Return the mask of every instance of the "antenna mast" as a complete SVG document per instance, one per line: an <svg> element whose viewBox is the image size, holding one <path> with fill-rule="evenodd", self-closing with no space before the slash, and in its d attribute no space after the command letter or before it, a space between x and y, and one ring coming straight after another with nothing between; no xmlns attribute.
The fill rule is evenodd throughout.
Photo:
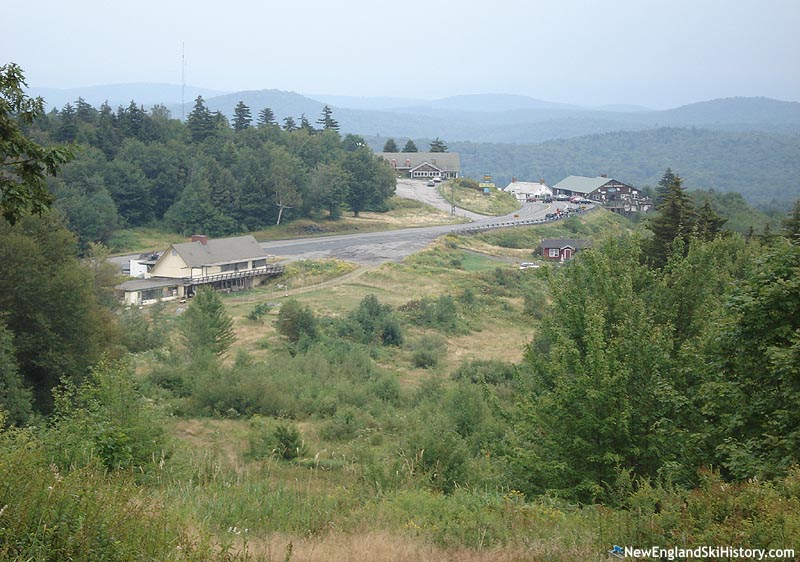
<svg viewBox="0 0 800 562"><path fill-rule="evenodd" d="M181 66L182 64L181 73L181 121L185 120L185 62L185 45L182 41L182 49Z"/></svg>

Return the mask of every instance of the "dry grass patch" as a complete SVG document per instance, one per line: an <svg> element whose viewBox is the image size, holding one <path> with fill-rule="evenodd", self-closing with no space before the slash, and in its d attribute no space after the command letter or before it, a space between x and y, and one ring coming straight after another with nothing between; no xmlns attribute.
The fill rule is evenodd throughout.
<svg viewBox="0 0 800 562"><path fill-rule="evenodd" d="M531 330L525 335L526 330L519 327L501 323L487 321L480 332L475 332L461 336L449 336L448 341L448 349L446 363L450 365L457 365L466 360L497 360L516 363L520 362L523 357L524 345L530 340Z"/></svg>
<svg viewBox="0 0 800 562"><path fill-rule="evenodd" d="M290 560L294 562L455 562L523 562L580 560L590 562L608 559L606 554L597 552L589 546L565 548L555 540L534 542L528 545L518 544L479 550L441 547L427 542L420 537L383 531L369 531L363 533L349 534L333 532L323 536L307 537L274 534L267 537L248 537L247 552L257 560L281 562Z"/></svg>

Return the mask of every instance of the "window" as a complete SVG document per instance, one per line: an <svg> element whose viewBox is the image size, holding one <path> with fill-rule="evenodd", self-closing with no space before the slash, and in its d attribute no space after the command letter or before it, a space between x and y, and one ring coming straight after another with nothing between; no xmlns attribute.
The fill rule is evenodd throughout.
<svg viewBox="0 0 800 562"><path fill-rule="evenodd" d="M244 262L240 262L222 265L220 269L222 273L223 272L227 272L236 271L244 269L248 269L248 263L250 263L246 261Z"/></svg>
<svg viewBox="0 0 800 562"><path fill-rule="evenodd" d="M266 266L266 259L261 259L259 260L253 260L252 264L253 268L264 267Z"/></svg>
<svg viewBox="0 0 800 562"><path fill-rule="evenodd" d="M551 248L549 249L548 250L548 257L557 258L559 257L559 249L557 248Z"/></svg>

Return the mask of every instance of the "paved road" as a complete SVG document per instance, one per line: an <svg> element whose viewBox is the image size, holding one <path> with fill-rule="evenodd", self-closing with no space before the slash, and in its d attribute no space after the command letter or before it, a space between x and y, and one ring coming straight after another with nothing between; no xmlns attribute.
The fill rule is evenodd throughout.
<svg viewBox="0 0 800 562"><path fill-rule="evenodd" d="M387 262L399 262L404 258L424 248L438 237L449 232L462 229L468 225L459 224L445 226L412 228L382 232L319 237L266 242L260 244L267 252L289 261L304 259L336 258L372 267ZM566 203L556 203L550 204L532 203L523 205L521 209L504 217L487 217L459 209L458 216L466 216L474 220L469 226L477 226L493 223L540 219L557 208L565 208L570 206ZM450 211L450 205L438 193L434 187L426 187L426 182L410 180L398 180L398 196L420 200L443 210ZM112 262L127 266L130 259L139 255L111 257Z"/></svg>
<svg viewBox="0 0 800 562"><path fill-rule="evenodd" d="M306 259L336 258L364 265L378 265L385 262L398 262L407 256L424 248L438 237L449 232L463 229L466 224L431 227L413 228L383 232L310 238L267 242L260 244L270 253L289 260ZM476 226L501 222L509 222L540 219L557 208L568 207L566 203L543 204L539 203L526 204L516 213L502 217L482 217L468 226Z"/></svg>
<svg viewBox="0 0 800 562"><path fill-rule="evenodd" d="M426 180L421 180L403 179L401 178L397 180L396 195L403 198L418 200L448 213L451 211L451 204L443 197L439 193L437 186L428 186ZM478 221L487 218L487 216L468 211L457 207L456 212L457 216L462 216L474 221Z"/></svg>

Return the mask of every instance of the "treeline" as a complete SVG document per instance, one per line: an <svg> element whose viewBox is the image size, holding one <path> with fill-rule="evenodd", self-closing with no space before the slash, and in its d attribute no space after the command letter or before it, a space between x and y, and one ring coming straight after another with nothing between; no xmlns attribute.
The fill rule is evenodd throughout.
<svg viewBox="0 0 800 562"><path fill-rule="evenodd" d="M106 104L97 109L80 99L37 120L28 133L42 144L71 143L77 157L62 168L60 177L50 180L50 190L73 231L77 233L84 248L91 242L113 243L115 233L121 228L156 225L181 233L202 232L215 236L250 231L300 216L327 216L335 220L347 208L357 215L362 210L381 210L394 191L395 176L367 147L362 138L350 134L341 139L330 109L326 107L314 126L304 115L296 120L288 116L280 126L267 107L254 120L249 108L240 101L232 121L209 111L199 96L185 123L172 118L164 106L157 106L148 112L134 102L115 111Z"/></svg>
<svg viewBox="0 0 800 562"><path fill-rule="evenodd" d="M632 488L654 486L692 488L698 484L698 469L713 466L728 480L770 479L784 475L800 461L800 384L800 201L784 221L782 233L749 238L722 231L723 222L707 203L697 209L683 190L680 178L668 171L658 188L659 210L646 224L653 237L612 239L593 250L584 251L569 266L555 270L549 282L552 304L526 354L529 372L510 450L515 474L514 485L531 494L551 492L583 501L614 502L614 489L622 479Z"/></svg>

